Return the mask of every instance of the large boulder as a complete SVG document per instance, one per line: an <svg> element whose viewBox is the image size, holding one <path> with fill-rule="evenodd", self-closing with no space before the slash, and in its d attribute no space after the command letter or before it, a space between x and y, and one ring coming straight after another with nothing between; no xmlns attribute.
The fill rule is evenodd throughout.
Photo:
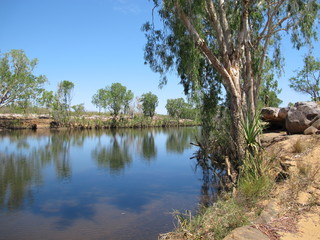
<svg viewBox="0 0 320 240"><path fill-rule="evenodd" d="M278 119L278 114L280 109L275 107L266 107L261 110L261 116L263 120L267 121L272 120L270 121Z"/></svg>
<svg viewBox="0 0 320 240"><path fill-rule="evenodd" d="M261 110L261 119L264 121L269 123L269 129L275 129L284 128L285 126L285 121L287 116L288 110L288 108L282 108L270 107L266 107Z"/></svg>
<svg viewBox="0 0 320 240"><path fill-rule="evenodd" d="M288 133L293 134L300 133L304 133L305 130L314 123L320 118L320 106L318 103L314 102L297 102L294 106L289 109L286 119L285 125L288 132Z"/></svg>
<svg viewBox="0 0 320 240"><path fill-rule="evenodd" d="M307 135L311 135L316 134L320 131L318 129L313 126L312 126L308 127L308 128L304 130L304 134Z"/></svg>
<svg viewBox="0 0 320 240"><path fill-rule="evenodd" d="M278 118L285 122L286 119L289 111L289 107L284 107L286 108L280 108L279 112L278 113Z"/></svg>

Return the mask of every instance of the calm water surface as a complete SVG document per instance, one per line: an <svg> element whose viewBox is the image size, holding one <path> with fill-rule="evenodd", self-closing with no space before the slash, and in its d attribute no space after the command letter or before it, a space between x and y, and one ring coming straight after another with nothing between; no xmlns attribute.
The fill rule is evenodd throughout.
<svg viewBox="0 0 320 240"><path fill-rule="evenodd" d="M0 132L0 239L4 240L83 239L90 240L101 239L157 239L158 233L170 231L174 228L173 219L171 212L175 210L183 211L187 209L191 210L196 208L201 198L201 173L195 172L195 161L190 159L196 149L189 144L197 133L199 128L182 128L178 129L163 129L104 131L39 131L35 132L25 131Z"/></svg>

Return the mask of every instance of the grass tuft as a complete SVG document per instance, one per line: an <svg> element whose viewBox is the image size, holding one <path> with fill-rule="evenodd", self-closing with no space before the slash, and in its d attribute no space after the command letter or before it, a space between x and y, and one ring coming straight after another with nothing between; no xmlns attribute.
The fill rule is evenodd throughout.
<svg viewBox="0 0 320 240"><path fill-rule="evenodd" d="M303 140L299 139L292 145L293 151L292 149L293 153L301 153L305 151L306 147L306 145L301 141Z"/></svg>
<svg viewBox="0 0 320 240"><path fill-rule="evenodd" d="M161 240L170 239L190 239L197 240L203 239L210 240L212 239L217 240L221 240L226 236L234 229L249 223L249 221L245 213L245 209L233 198L229 196L225 195L222 199L218 200L213 206L208 208L204 208L201 214L198 214L192 217L189 211L183 214L176 211L174 215L177 220L178 224L176 231L171 233L161 234L160 237Z"/></svg>

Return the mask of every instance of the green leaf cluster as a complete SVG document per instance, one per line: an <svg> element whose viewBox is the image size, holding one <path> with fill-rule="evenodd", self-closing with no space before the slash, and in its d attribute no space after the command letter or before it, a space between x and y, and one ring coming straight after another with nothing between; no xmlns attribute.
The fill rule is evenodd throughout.
<svg viewBox="0 0 320 240"><path fill-rule="evenodd" d="M140 102L142 102L142 107L144 115L147 116L153 117L155 114L155 110L158 105L158 97L150 92L146 93L141 96Z"/></svg>
<svg viewBox="0 0 320 240"><path fill-rule="evenodd" d="M36 59L29 60L24 51L22 50L15 50L15 49L1 55L0 62L0 108L5 106L11 103L20 102L27 102L36 100L43 90L42 86L48 79L43 75L36 76L33 72L39 61Z"/></svg>
<svg viewBox="0 0 320 240"><path fill-rule="evenodd" d="M260 107L279 107L279 106L282 102L282 100L278 98L278 94L280 94L282 90L278 88L278 82L275 78L274 66L272 65L276 64L268 58L267 57L262 77L262 83L260 87L259 96L259 103ZM280 72L278 72L277 76L280 76Z"/></svg>
<svg viewBox="0 0 320 240"><path fill-rule="evenodd" d="M294 47L298 49L307 44L311 44L312 39L316 39L315 22L318 17L320 6L319 2L315 0L302 1L298 0L292 0L276 2L268 1L225 1L221 5L221 1L169 0L160 1L154 0L154 7L152 13L152 21L145 24L142 28L147 40L144 53L145 63L149 65L152 70L160 74L160 85L166 84L167 80L166 74L172 70L176 71L179 76L187 94L195 94L203 89L208 89L222 81L221 76L216 71L208 59L206 54L199 49L199 44L183 22L185 16L194 30L205 43L213 55L217 58L220 63L225 64L224 58L229 57L230 62L240 67L240 83L243 89L250 89L244 82L248 82L248 64L252 70L251 76L256 86L254 94L255 102L259 97L259 92L263 95L260 100L270 106L279 105L282 101L276 97L280 90L277 86L277 81L273 79L273 73L266 74L266 71L282 71L283 59L281 53L281 45L282 33L289 33ZM230 42L225 46L221 46L221 33L216 31L214 21L206 9L211 1L216 11L218 22L226 31L225 36L230 34ZM237 47L242 40L250 46L250 58L245 57L245 54L233 56L234 53L238 51ZM243 40L244 14L248 3L248 38ZM221 93L218 89L211 97L218 99ZM225 91L230 93L230 86L224 83ZM266 67L264 58L269 58L270 65ZM178 8L185 14L183 18L179 13ZM227 18L223 21L224 11ZM223 27L224 21L229 28ZM159 16L160 22L156 20ZM228 51L227 56L224 51Z"/></svg>
<svg viewBox="0 0 320 240"><path fill-rule="evenodd" d="M168 99L165 108L166 106L167 111L169 115L170 116L177 119L184 119L182 118L189 119L194 119L195 111L196 111L191 104L185 102L183 98L178 98L176 99Z"/></svg>
<svg viewBox="0 0 320 240"><path fill-rule="evenodd" d="M297 72L296 76L290 78L290 84L289 86L295 90L295 91L310 95L312 101L320 101L320 61L316 60L312 55L307 55L304 59L304 64L303 69Z"/></svg>
<svg viewBox="0 0 320 240"><path fill-rule="evenodd" d="M118 116L121 113L127 114L129 110L130 107L130 103L134 96L132 91L131 90L127 90L127 88L119 83L114 83L110 86L108 86L102 89L99 89L92 99L92 103L98 107L99 109L103 108L104 110L109 109L114 117Z"/></svg>

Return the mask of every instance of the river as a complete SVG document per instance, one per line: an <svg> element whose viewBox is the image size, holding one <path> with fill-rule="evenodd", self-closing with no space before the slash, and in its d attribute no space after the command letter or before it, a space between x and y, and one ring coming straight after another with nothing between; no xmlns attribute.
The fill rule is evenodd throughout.
<svg viewBox="0 0 320 240"><path fill-rule="evenodd" d="M77 240L88 239L92 240L109 239L113 240L156 239L160 233L171 231L174 227L173 211L195 210L203 197L202 172L196 170L196 161L191 158L196 149L190 143L199 132L199 128L182 128L160 129L133 129L93 131L71 131L67 130L53 131L0 131L0 240L44 240L73 239Z"/></svg>

